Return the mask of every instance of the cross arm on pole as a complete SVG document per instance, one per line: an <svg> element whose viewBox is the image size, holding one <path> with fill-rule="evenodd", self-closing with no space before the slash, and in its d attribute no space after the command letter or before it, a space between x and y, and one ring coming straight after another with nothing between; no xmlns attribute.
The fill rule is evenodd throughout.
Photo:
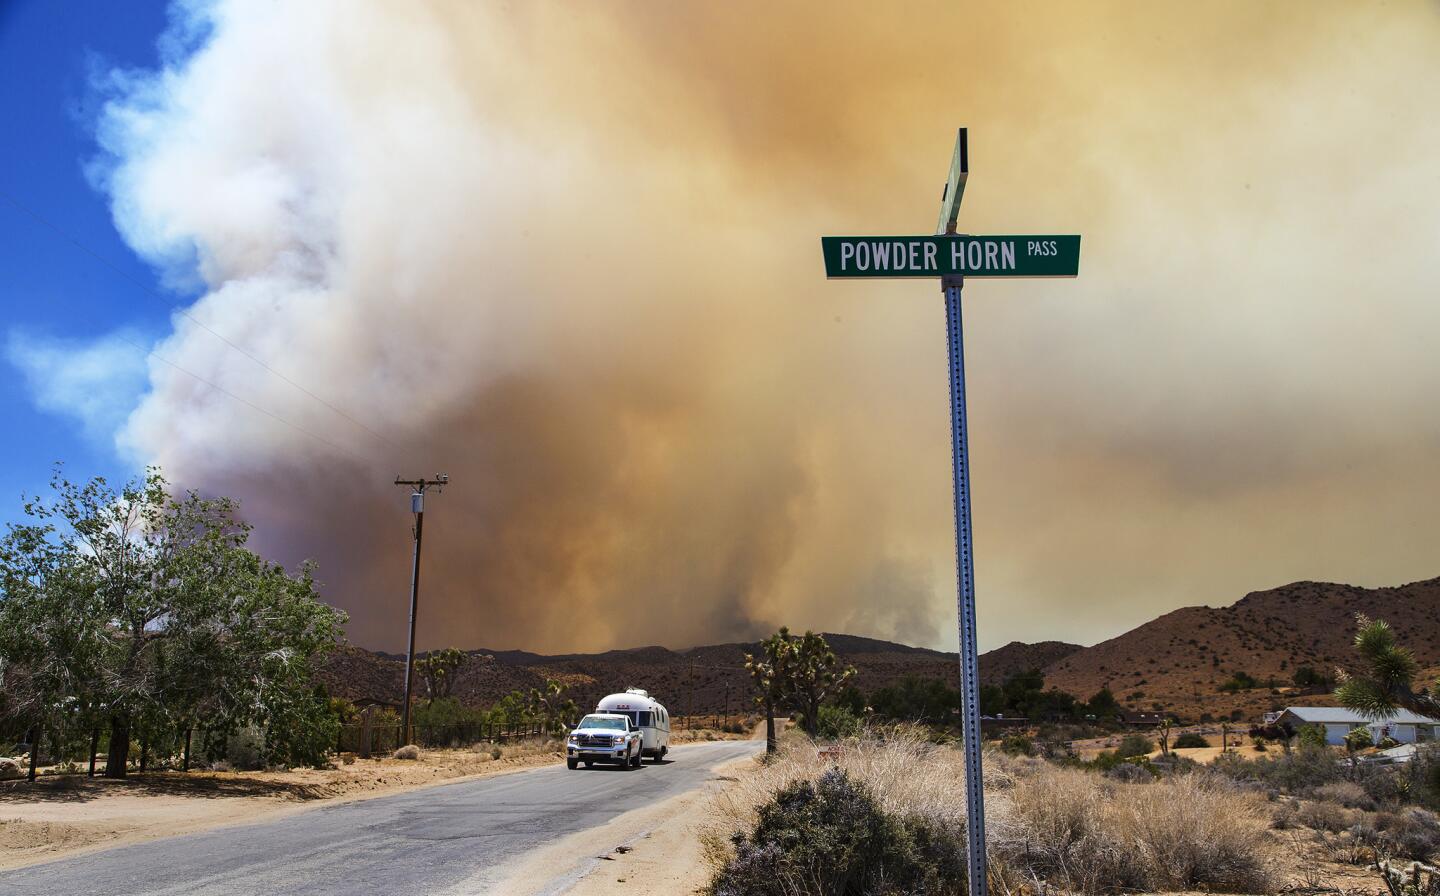
<svg viewBox="0 0 1440 896"><path fill-rule="evenodd" d="M442 473L429 480L423 478L410 480L404 479L397 476L394 481L394 485L401 485L411 487L423 493L430 487L435 487L439 492L448 482L448 475Z"/></svg>

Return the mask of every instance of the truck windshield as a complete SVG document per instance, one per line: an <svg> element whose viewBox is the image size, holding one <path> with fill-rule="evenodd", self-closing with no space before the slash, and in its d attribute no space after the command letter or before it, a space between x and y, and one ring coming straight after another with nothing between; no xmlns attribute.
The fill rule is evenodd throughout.
<svg viewBox="0 0 1440 896"><path fill-rule="evenodd" d="M579 726L580 728L601 729L626 730L626 720L619 718L608 718L590 715L583 718Z"/></svg>

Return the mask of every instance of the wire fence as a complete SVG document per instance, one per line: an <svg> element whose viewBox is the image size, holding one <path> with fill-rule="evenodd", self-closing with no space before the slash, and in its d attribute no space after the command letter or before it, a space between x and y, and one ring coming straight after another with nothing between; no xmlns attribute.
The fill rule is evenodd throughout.
<svg viewBox="0 0 1440 896"><path fill-rule="evenodd" d="M408 743L429 749L459 749L484 744L499 744L537 737L563 737L579 720L474 723L441 725L411 725L411 737L405 739L399 722L357 722L340 726L333 749L336 754L351 753L366 757L389 754ZM0 749L25 757L24 776L32 779L38 767L44 766L46 775L95 775L103 772L109 745L109 730L72 731L64 738L41 737L33 731L20 743L0 745ZM185 729L138 737L130 746L129 765L137 771L187 771L196 767L208 767L202 747L205 735L202 729ZM672 730L712 729L741 734L751 720L748 716L716 714L680 714L671 717Z"/></svg>

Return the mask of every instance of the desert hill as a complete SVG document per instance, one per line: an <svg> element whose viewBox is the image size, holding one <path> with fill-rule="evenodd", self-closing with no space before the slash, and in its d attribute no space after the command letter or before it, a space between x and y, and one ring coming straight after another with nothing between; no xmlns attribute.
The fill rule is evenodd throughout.
<svg viewBox="0 0 1440 896"><path fill-rule="evenodd" d="M1162 707L1185 718L1198 718L1204 713L1220 719L1238 711L1247 719L1281 705L1330 702L1327 688L1307 693L1291 684L1297 667L1308 666L1326 677L1354 663L1353 642L1356 613L1387 620L1424 667L1440 664L1440 578L1394 587L1370 589L1336 584L1301 582L1250 594L1228 607L1188 607L1172 611L1119 636L1068 655L1043 667L1047 684L1086 698L1107 685L1125 705L1143 709ZM1268 686L1228 692L1221 687L1241 671Z"/></svg>
<svg viewBox="0 0 1440 896"><path fill-rule="evenodd" d="M1016 672L1039 668L1048 684L1085 699L1107 686L1128 707L1139 710L1163 709L1185 719L1257 718L1265 710L1295 703L1328 703L1328 689L1293 687L1295 669L1307 665L1325 677L1353 662L1354 617L1359 613L1388 620L1422 665L1440 670L1440 578L1389 588L1366 589L1347 585L1301 582L1250 594L1226 607L1188 607L1172 611L1123 634L1090 647L1057 642L1013 642L980 656L981 680L997 684ZM677 714L737 713L749 709L749 682L743 659L755 644L728 643L678 650L649 646L587 654L542 655L518 650L476 650L456 681L454 694L468 705L487 706L507 693L539 686L547 677L561 680L582 709L602 696L628 686L646 687ZM868 693L910 674L957 682L958 664L955 654L845 634L824 635L843 661L858 668L857 684ZM398 704L402 690L403 657L347 646L331 654L321 677L333 694L353 699L370 698ZM1233 691L1222 687L1242 672L1260 685ZM416 694L425 693L417 679Z"/></svg>

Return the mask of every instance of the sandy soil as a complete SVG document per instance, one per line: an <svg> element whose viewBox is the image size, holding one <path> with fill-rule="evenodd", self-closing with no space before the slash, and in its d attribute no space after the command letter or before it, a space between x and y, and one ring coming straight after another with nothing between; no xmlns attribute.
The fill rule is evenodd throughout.
<svg viewBox="0 0 1440 896"><path fill-rule="evenodd" d="M80 776L43 776L32 785L22 781L0 784L0 871L82 852L267 818L327 803L367 798L459 779L506 773L558 761L559 753L546 744L518 744L505 747L501 759L492 759L489 753L466 750L425 751L420 760L360 759L325 770L304 769L285 772L165 772L137 774L120 781Z"/></svg>

